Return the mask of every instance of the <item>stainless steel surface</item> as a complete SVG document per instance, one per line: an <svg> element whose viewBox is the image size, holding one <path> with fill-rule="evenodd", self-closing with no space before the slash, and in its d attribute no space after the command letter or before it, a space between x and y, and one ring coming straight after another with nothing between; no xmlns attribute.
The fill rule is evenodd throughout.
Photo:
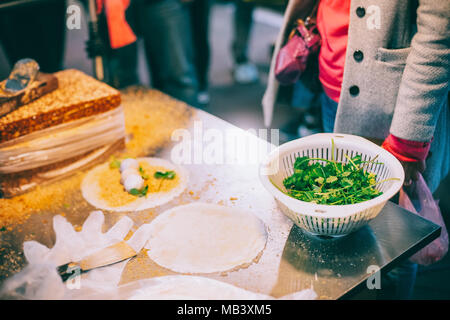
<svg viewBox="0 0 450 320"><path fill-rule="evenodd" d="M275 297L284 293L289 286L293 292L303 288L305 283L311 282L319 297L323 299L335 299L350 295L361 285L365 285L368 278L372 275L371 270L379 269L386 272L400 262L436 238L440 233L440 227L424 219L405 210L389 201L378 217L366 226L347 236L335 238L323 238L311 235L295 226L292 228L284 249L279 274L279 279L272 293Z"/></svg>
<svg viewBox="0 0 450 320"><path fill-rule="evenodd" d="M335 239L326 239L310 236L292 227L292 222L281 213L272 197L261 185L258 178L258 161L254 153L267 153L273 147L263 140L203 111L196 111L188 128L173 135L173 141L154 156L174 160L183 140L191 147L189 155L182 164L189 172L189 186L183 194L169 203L154 209L128 213L117 213L105 212L105 230L110 227L125 214L132 218L137 226L149 222L161 212L176 205L198 201L238 207L252 212L263 220L268 228L268 240L264 251L259 260L248 267L222 274L208 274L204 276L233 284L246 289L279 297L306 288L313 286L321 299L337 299L350 292L368 278L367 266L376 265L385 270L431 241L439 234L439 227L412 214L391 203L387 205L379 216L366 227L348 236ZM53 215L63 212L72 224L80 226L94 208L82 198L80 190L71 190L70 208L56 208L33 215L23 224L10 231L0 232L0 241L3 248L0 252L0 281L23 267L24 259L21 250L23 241L33 239L49 246L53 246L54 238L51 223ZM142 252L137 258L131 260L125 269L122 283L145 278L174 273L157 265ZM220 136L234 137L235 141L244 142L248 145L239 151ZM214 146L221 146L219 154L213 154ZM135 263L140 256L141 262Z"/></svg>

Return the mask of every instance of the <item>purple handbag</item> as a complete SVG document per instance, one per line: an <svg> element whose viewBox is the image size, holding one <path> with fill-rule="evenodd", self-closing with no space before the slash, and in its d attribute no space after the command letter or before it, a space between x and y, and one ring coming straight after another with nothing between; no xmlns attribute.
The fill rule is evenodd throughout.
<svg viewBox="0 0 450 320"><path fill-rule="evenodd" d="M318 51L321 43L321 39L315 23L309 16L305 22L301 19L297 19L296 26L292 31L287 42L280 50L276 58L275 71L275 78L283 85L293 84L298 81L302 73L306 68L309 55Z"/></svg>

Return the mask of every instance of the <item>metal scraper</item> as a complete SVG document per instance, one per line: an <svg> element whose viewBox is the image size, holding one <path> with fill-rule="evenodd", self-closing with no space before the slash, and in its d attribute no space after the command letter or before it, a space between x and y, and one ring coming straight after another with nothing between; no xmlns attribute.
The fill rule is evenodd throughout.
<svg viewBox="0 0 450 320"><path fill-rule="evenodd" d="M15 65L8 78L0 83L0 117L9 113L21 106L27 104L36 99L54 90L58 87L58 83L57 78L53 75L39 72L39 66L36 61L27 58L19 60Z"/></svg>
<svg viewBox="0 0 450 320"><path fill-rule="evenodd" d="M78 262L71 262L64 265L59 266L57 269L63 281L65 281L70 278L75 277L83 273L93 269L108 266L125 260L133 257L137 255L134 249L125 242L122 241L108 247L102 249L86 257Z"/></svg>

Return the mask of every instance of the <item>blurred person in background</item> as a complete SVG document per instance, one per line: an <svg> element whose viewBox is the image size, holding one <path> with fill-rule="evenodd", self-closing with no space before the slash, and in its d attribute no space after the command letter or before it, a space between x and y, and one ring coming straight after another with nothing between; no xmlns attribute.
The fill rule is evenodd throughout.
<svg viewBox="0 0 450 320"><path fill-rule="evenodd" d="M105 70L105 81L116 88L121 89L131 85L139 84L139 80L137 72L137 37L133 29L135 30L132 6L129 0L95 0L97 17L98 21L97 26L98 34L95 33L92 25L89 25L89 39L87 42L87 51L90 58L98 56L102 57ZM85 6L86 11L89 9L89 0L81 1Z"/></svg>
<svg viewBox="0 0 450 320"><path fill-rule="evenodd" d="M180 0L97 0L97 9L100 18L103 41L102 45L88 42L88 53L91 58L99 53L106 57L110 83L119 88L138 83L137 69L137 48L136 43L137 37L142 37L144 43L147 62L150 69L151 81L151 86L191 105L197 106L198 85L193 55L190 19L188 10Z"/></svg>
<svg viewBox="0 0 450 320"><path fill-rule="evenodd" d="M399 159L405 170L405 186L410 185L421 172L431 191L435 191L450 170L450 113L448 102L450 71L450 2L431 0L381 0L376 2L361 0L320 0L317 15L317 24L322 43L318 58L318 75L323 91L321 95L322 121L325 132L333 132L354 134L375 140ZM411 298L417 266L406 261L388 275L390 290L381 290L390 298ZM309 15L317 2L312 0L291 0L285 13L283 26L278 38L274 57L285 42L295 20ZM276 101L278 86L274 76L275 57L272 64L267 91L263 99L263 105L266 111L272 109Z"/></svg>
<svg viewBox="0 0 450 320"><path fill-rule="evenodd" d="M138 29L144 41L145 48L147 59L151 72L152 86L172 96L188 103L194 106L198 106L197 93L198 95L198 82L195 68L193 48L192 47L192 35L189 12L180 0L133 0L137 2L136 7L136 14Z"/></svg>
<svg viewBox="0 0 450 320"><path fill-rule="evenodd" d="M63 65L65 37L66 0L56 0L54 1L47 1L40 4L24 4L0 10L0 41L3 46L8 62L12 66L19 60L25 58L31 58L38 62L41 71L49 73L55 72L61 70Z"/></svg>
<svg viewBox="0 0 450 320"><path fill-rule="evenodd" d="M255 5L252 0L234 0L235 7L233 24L234 28L232 48L232 54L234 66L233 67L233 76L236 83L243 84L247 84L257 82L259 79L259 72L255 64L250 61L248 57L248 48L253 21L253 13Z"/></svg>
<svg viewBox="0 0 450 320"><path fill-rule="evenodd" d="M285 142L318 133L323 132L321 113L321 106L320 93L311 90L305 85L304 80L300 80L294 84L291 89L292 92L287 93L291 99L287 101L293 109L292 118L284 125L280 129L280 139Z"/></svg>
<svg viewBox="0 0 450 320"><path fill-rule="evenodd" d="M209 24L211 5L211 0L183 0L189 11L192 35L192 44L195 68L198 81L198 92L197 99L200 107L204 108L210 103L210 97L208 92L209 82L208 78L209 74L210 58L209 29L210 24Z"/></svg>

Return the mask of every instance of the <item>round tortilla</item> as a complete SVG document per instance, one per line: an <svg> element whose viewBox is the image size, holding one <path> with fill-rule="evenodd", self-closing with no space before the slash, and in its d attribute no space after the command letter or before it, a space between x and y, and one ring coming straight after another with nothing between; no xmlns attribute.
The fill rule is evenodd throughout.
<svg viewBox="0 0 450 320"><path fill-rule="evenodd" d="M97 173L105 170L109 167L109 163L105 163L96 167L89 172L82 181L81 188L82 194L86 201L97 208L110 211L138 211L147 209L162 205L170 201L182 193L187 186L188 174L185 169L166 160L158 158L137 158L136 160L140 162L146 161L151 166L160 166L172 171L175 171L179 178L179 183L171 190L164 192L149 193L144 197L138 197L133 201L122 206L111 206L106 199L102 199L100 196L100 188L97 177Z"/></svg>
<svg viewBox="0 0 450 320"><path fill-rule="evenodd" d="M264 248L267 240L267 233L264 223L253 214L245 211L218 205L203 203L193 203L173 208L161 214L151 222L150 233L151 234L146 246L150 258L158 264L173 271L181 273L209 273L229 271L237 267L250 264L257 258Z"/></svg>
<svg viewBox="0 0 450 320"><path fill-rule="evenodd" d="M179 275L157 277L140 281L142 286L130 294L128 300L248 300L274 299L271 297L263 294L257 293L242 289L227 283L212 279L197 276Z"/></svg>

